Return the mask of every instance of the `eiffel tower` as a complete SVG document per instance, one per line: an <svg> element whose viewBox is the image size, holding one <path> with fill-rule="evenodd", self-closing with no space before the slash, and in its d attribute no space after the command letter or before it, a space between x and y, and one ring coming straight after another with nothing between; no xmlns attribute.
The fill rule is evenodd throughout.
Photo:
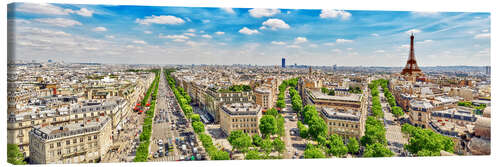
<svg viewBox="0 0 500 167"><path fill-rule="evenodd" d="M402 70L401 75L421 75L422 73L419 67L418 67L414 52L414 36L412 32L410 39L411 39L410 51L409 55L405 68Z"/></svg>

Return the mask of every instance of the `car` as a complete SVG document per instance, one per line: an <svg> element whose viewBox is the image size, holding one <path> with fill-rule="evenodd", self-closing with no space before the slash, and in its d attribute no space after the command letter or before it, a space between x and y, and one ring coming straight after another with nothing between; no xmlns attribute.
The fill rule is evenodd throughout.
<svg viewBox="0 0 500 167"><path fill-rule="evenodd" d="M159 152L159 157L163 157L164 155L163 151Z"/></svg>
<svg viewBox="0 0 500 167"><path fill-rule="evenodd" d="M159 146L163 145L163 140L161 138L158 142L158 145L161 145Z"/></svg>
<svg viewBox="0 0 500 167"><path fill-rule="evenodd" d="M159 157L159 153L155 152L153 155L154 158L158 158Z"/></svg>
<svg viewBox="0 0 500 167"><path fill-rule="evenodd" d="M163 146L159 146L158 150L163 150Z"/></svg>

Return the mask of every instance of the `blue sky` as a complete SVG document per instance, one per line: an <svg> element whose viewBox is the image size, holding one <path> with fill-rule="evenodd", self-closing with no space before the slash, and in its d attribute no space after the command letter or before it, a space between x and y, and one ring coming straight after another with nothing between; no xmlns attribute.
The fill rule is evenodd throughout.
<svg viewBox="0 0 500 167"><path fill-rule="evenodd" d="M283 57L287 59L287 64L323 65L372 66L403 66L408 56L409 35L412 31L415 35L415 51L419 66L452 65L490 65L490 13L429 12L373 11L361 11L326 9L310 10L284 9L210 8L141 6L85 5L16 3L8 5L9 42L13 47L16 60L24 60L80 62L167 64L242 64L279 65Z"/></svg>

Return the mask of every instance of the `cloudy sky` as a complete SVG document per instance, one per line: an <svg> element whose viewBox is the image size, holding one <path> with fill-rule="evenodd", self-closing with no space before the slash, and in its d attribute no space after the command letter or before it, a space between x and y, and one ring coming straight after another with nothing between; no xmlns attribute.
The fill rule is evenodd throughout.
<svg viewBox="0 0 500 167"><path fill-rule="evenodd" d="M415 51L419 66L452 65L490 65L490 13L424 12L374 11L358 11L327 9L319 10L224 8L202 8L95 5L38 4L16 3L8 5L9 45L16 60L28 60L45 61L49 59L68 62L81 62L161 64L243 64L276 65L281 64L281 58L286 58L287 64L323 65L370 66L404 66L409 52L409 37L411 32L415 33Z"/></svg>

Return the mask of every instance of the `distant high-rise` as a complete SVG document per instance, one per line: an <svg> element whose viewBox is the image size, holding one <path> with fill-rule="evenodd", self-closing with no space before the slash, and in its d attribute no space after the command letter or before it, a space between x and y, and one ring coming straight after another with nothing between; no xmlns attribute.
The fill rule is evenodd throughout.
<svg viewBox="0 0 500 167"><path fill-rule="evenodd" d="M285 58L282 58L282 68L285 68L286 66L285 62Z"/></svg>
<svg viewBox="0 0 500 167"><path fill-rule="evenodd" d="M48 63L52 63L52 60L50 59L48 59Z"/></svg>
<svg viewBox="0 0 500 167"><path fill-rule="evenodd" d="M418 67L414 52L414 36L412 32L410 39L411 40L409 57L408 58L405 68L402 70L401 75L420 75L421 73L421 69Z"/></svg>
<svg viewBox="0 0 500 167"><path fill-rule="evenodd" d="M335 65L337 64L333 65L333 70L336 71L337 69L337 65Z"/></svg>
<svg viewBox="0 0 500 167"><path fill-rule="evenodd" d="M491 66L485 66L485 71L486 75L491 75Z"/></svg>

